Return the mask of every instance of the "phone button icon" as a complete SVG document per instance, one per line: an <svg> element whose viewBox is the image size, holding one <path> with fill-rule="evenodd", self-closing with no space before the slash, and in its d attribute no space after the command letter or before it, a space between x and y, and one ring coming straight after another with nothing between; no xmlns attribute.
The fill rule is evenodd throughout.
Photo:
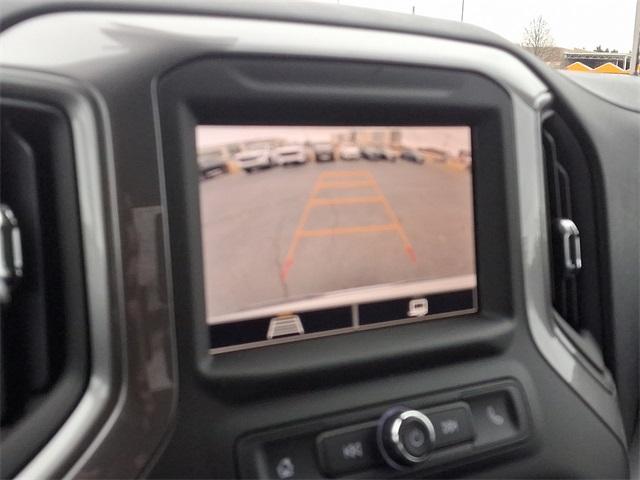
<svg viewBox="0 0 640 480"><path fill-rule="evenodd" d="M500 426L504 425L505 421L505 417L499 413L493 405L488 405L486 408L486 415L488 419L492 424L496 426Z"/></svg>
<svg viewBox="0 0 640 480"><path fill-rule="evenodd" d="M496 392L473 398L468 400L472 415L476 434L476 440L478 444L489 444L504 441L518 435L520 430L520 424L510 396L507 392Z"/></svg>

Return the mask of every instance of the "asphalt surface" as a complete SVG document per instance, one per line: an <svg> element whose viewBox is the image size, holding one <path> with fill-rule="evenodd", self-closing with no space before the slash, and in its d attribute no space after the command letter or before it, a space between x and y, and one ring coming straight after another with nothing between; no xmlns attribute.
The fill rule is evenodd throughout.
<svg viewBox="0 0 640 480"><path fill-rule="evenodd" d="M202 181L200 189L207 317L231 313L283 300L290 300L318 293L384 283L426 280L475 273L471 177L468 170L455 170L445 165L427 163L420 165L400 160L394 163L362 160L319 163L311 162L302 166L278 167L249 174L240 172Z"/></svg>

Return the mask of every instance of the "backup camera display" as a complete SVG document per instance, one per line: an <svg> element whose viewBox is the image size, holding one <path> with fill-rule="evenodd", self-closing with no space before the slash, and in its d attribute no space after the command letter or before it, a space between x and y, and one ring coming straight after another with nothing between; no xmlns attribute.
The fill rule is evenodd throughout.
<svg viewBox="0 0 640 480"><path fill-rule="evenodd" d="M477 308L473 209L471 132L468 126L391 127L257 126L198 126L196 132L206 309L212 354L396 324L475 312Z"/></svg>

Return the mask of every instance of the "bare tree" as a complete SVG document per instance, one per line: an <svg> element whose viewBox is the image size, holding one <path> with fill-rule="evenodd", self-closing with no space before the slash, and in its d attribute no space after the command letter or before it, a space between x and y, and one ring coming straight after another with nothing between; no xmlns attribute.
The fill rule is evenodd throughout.
<svg viewBox="0 0 640 480"><path fill-rule="evenodd" d="M524 47L540 58L544 61L550 61L553 56L553 52L554 42L549 25L542 16L538 16L531 21L524 31L524 35L522 45Z"/></svg>

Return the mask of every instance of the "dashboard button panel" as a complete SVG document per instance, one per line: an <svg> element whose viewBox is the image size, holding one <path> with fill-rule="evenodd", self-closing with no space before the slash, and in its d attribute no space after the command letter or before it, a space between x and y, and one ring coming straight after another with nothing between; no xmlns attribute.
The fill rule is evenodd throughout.
<svg viewBox="0 0 640 480"><path fill-rule="evenodd" d="M499 455L501 450L511 450L519 444L525 444L530 432L528 409L520 388L512 379L492 384L461 388L422 399L406 399L394 403L327 417L292 426L249 435L238 443L238 460L241 478L274 478L278 479L332 477L391 478L397 476L399 470L409 474L435 468L439 471L476 457L480 458L489 451L494 455Z"/></svg>

